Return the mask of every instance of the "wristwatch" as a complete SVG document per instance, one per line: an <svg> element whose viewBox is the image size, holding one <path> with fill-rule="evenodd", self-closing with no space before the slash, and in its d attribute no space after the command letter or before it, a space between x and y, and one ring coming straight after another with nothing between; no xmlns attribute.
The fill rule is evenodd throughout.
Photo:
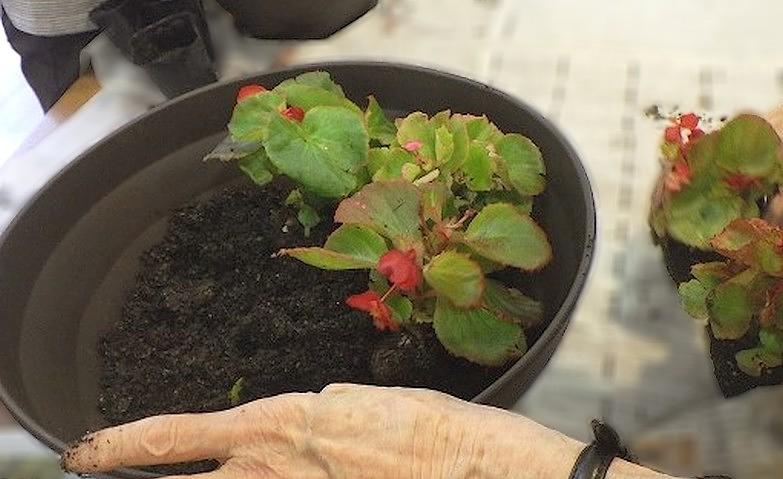
<svg viewBox="0 0 783 479"><path fill-rule="evenodd" d="M593 442L586 447L577 459L568 479L604 479L614 459L620 458L630 462L637 463L636 459L622 443L616 431L610 425L598 420L593 420L591 424L595 438ZM707 476L699 479L732 479L726 476Z"/></svg>
<svg viewBox="0 0 783 479"><path fill-rule="evenodd" d="M612 462L618 457L632 462L636 462L627 449L622 445L618 434L612 427L599 420L593 420L591 424L595 440L584 449L578 458L568 479L604 479Z"/></svg>

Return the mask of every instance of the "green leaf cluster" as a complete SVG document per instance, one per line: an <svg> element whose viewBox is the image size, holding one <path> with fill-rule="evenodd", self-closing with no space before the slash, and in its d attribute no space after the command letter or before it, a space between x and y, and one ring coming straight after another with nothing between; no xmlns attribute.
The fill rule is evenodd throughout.
<svg viewBox="0 0 783 479"><path fill-rule="evenodd" d="M760 219L738 219L729 224L725 229L711 240L710 245L727 260L722 262L714 262L694 265L691 271L693 279L680 285L679 291L684 309L694 318L707 322L715 337L720 340L739 340L756 328L760 329L758 346L741 352L736 357L738 367L748 375L759 376L767 369L783 366L783 230Z"/></svg>
<svg viewBox="0 0 783 479"><path fill-rule="evenodd" d="M546 171L541 152L531 140L519 134L504 134L484 116L453 114L449 111L443 111L431 117L421 112L416 112L396 121L396 133L393 137L387 134L375 137L385 146L371 148L369 152L368 170L374 181L402 179L421 184L437 179L453 189L462 203L489 202L504 194L503 200L522 205L529 204L532 198L544 191ZM388 122L383 131L387 133L393 132Z"/></svg>
<svg viewBox="0 0 783 479"><path fill-rule="evenodd" d="M767 121L756 115L745 114L732 119L720 129L681 147L670 143L663 143L664 169L659 186L654 197L650 215L650 223L656 238L670 237L689 246L704 250L711 250L710 240L736 219L757 217L761 214L757 205L759 200L777 191L783 179L783 169L781 161L781 142L776 132ZM687 165L689 177L679 190L673 191L665 186L669 168L677 162Z"/></svg>
<svg viewBox="0 0 783 479"><path fill-rule="evenodd" d="M544 314L540 303L486 276L484 263L488 262L527 271L539 270L552 259L552 250L545 233L529 216L511 203L495 203L485 206L469 221L442 215L452 208L453 196L441 183L418 185L403 179L371 183L340 203L335 214L335 221L342 224L328 239L325 246L287 249L280 252L322 269L373 269L371 288L380 293L388 292L388 285L375 269L381 257L392 248L404 251L414 250L423 274L424 284L418 291L408 294L394 293L387 301L399 323L419 322L432 323L438 338L451 353L483 365L498 366L526 351L524 328L537 324ZM434 236L442 241L431 241Z"/></svg>
<svg viewBox="0 0 783 479"><path fill-rule="evenodd" d="M346 97L341 87L332 81L328 73L316 71L306 73L282 82L273 89L250 96L237 103L228 126L230 135L204 158L236 162L238 167L257 185L264 186L279 175L285 175L297 184L299 198L289 198L289 204L299 209L298 218L307 231L320 221L316 198L337 200L348 196L367 182L366 166L372 128L368 128L364 112ZM301 108L305 114L301 123L284 116L285 110L291 107ZM371 102L367 117L372 116L374 125L378 123L377 102Z"/></svg>

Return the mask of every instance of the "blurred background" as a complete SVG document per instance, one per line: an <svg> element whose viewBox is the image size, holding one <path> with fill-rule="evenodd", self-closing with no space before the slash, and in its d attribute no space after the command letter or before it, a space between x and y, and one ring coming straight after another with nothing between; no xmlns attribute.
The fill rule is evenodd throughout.
<svg viewBox="0 0 783 479"><path fill-rule="evenodd" d="M592 179L599 215L599 245L592 276L567 335L551 365L515 408L520 413L583 440L589 440L589 419L601 416L616 425L643 462L685 477L718 472L742 479L783 479L783 388L765 388L728 401L722 399L714 382L701 328L680 311L678 297L650 240L646 219L649 193L658 170L657 147L662 126L643 115L650 105L722 116L749 109L763 114L783 102L783 60L779 46L779 18L783 18L783 3L770 0L738 2L656 0L533 1L505 0L381 0L378 8L327 40L301 42L248 39L237 34L229 17L209 0L205 4L216 48L224 53L217 73L222 80L280 65L332 59L386 59L431 66L487 82L528 102L561 127L581 155ZM120 57L105 37L99 36L86 50L93 64L48 114L44 114L19 70L19 59L5 41L0 41L0 214L3 225L30 194L89 145L166 99L141 70ZM61 478L53 458L0 410L0 478Z"/></svg>

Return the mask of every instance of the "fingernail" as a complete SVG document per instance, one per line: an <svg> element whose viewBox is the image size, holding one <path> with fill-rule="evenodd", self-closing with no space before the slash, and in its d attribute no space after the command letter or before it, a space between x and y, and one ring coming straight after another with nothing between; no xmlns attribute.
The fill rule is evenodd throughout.
<svg viewBox="0 0 783 479"><path fill-rule="evenodd" d="M88 464L81 464L87 454L89 449L96 449L93 445L95 438L93 434L88 433L78 440L68 445L60 457L60 465L62 470L68 472L89 472L89 470L97 470L98 464L93 464L91 469Z"/></svg>

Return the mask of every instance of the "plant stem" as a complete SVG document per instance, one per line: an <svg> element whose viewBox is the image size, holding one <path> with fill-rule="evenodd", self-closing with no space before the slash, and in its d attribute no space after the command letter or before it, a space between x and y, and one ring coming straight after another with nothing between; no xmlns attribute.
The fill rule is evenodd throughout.
<svg viewBox="0 0 783 479"><path fill-rule="evenodd" d="M380 301L383 302L396 290L397 286L396 283L389 288L385 294L381 297Z"/></svg>
<svg viewBox="0 0 783 479"><path fill-rule="evenodd" d="M475 215L476 211L472 209L468 209L459 220L455 223L451 223L445 226L445 228L450 229L458 229L462 227L466 221Z"/></svg>

